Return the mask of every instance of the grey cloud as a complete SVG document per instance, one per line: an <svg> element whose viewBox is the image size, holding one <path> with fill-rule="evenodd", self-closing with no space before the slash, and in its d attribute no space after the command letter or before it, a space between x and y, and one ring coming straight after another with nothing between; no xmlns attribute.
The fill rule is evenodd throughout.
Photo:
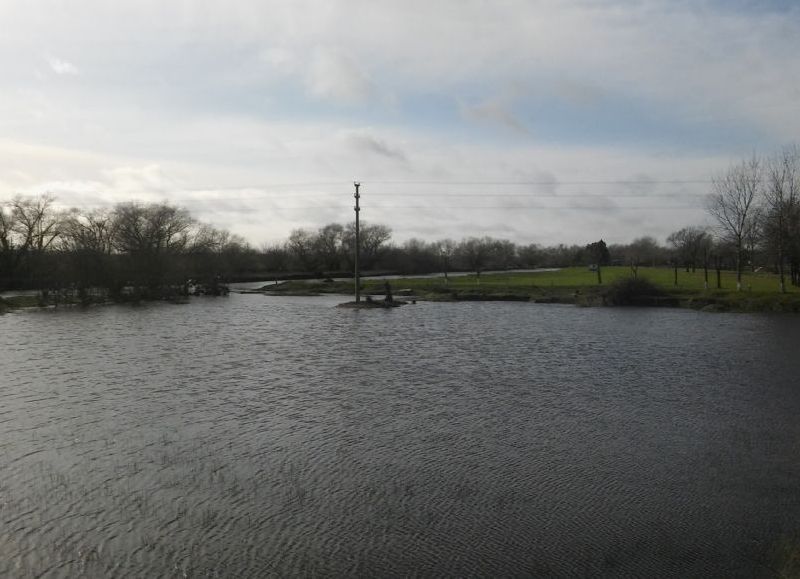
<svg viewBox="0 0 800 579"><path fill-rule="evenodd" d="M253 204L244 202L237 200L227 200L223 198L216 199L198 199L183 201L179 203L193 211L201 212L205 214L217 214L219 213L232 214L239 216L245 216L252 215L257 209ZM237 217L237 219L242 218L246 217Z"/></svg>
<svg viewBox="0 0 800 579"><path fill-rule="evenodd" d="M572 105L586 107L598 104L603 97L604 91L599 87L593 83L580 81L569 78L560 78L554 83L553 90L554 96Z"/></svg>
<svg viewBox="0 0 800 579"><path fill-rule="evenodd" d="M461 104L459 108L463 118L473 121L486 122L512 131L519 134L526 135L532 134L522 121L513 114L510 103L504 102L504 99L491 99L475 105L467 105Z"/></svg>
<svg viewBox="0 0 800 579"><path fill-rule="evenodd" d="M656 191L657 185L651 176L644 173L639 173L629 178L622 186L627 194L632 194L646 196Z"/></svg>
<svg viewBox="0 0 800 579"><path fill-rule="evenodd" d="M408 159L404 151L397 147L392 146L383 140L366 133L352 133L347 138L349 144L356 150L370 153L405 163Z"/></svg>

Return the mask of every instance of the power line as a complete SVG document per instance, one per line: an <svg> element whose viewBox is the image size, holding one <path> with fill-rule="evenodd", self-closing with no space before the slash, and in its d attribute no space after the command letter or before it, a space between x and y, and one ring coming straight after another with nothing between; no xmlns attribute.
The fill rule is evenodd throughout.
<svg viewBox="0 0 800 579"><path fill-rule="evenodd" d="M637 198L662 197L676 197L674 196L695 197L704 196L704 193L693 193L692 192L657 192L644 194L638 193L609 193L605 194L587 193L496 193L408 193L401 193L405 196L422 197L511 197L534 198L577 198L581 197L586 198L624 197ZM388 193L372 193L371 196L389 197L395 195Z"/></svg>
<svg viewBox="0 0 800 579"><path fill-rule="evenodd" d="M434 180L379 180L362 182L366 184L387 184L410 185L452 185L475 186L489 185L506 186L528 186L532 185L545 186L574 185L640 185L663 184L711 184L713 180L679 179L672 180L611 180L559 181L555 180L543 181L490 181L472 180L456 181Z"/></svg>
<svg viewBox="0 0 800 579"><path fill-rule="evenodd" d="M626 185L697 184L711 184L713 180L685 179L668 179L662 180L652 179L623 179L621 180L569 180L565 181L553 180L411 180L383 180L361 181L362 185L404 185L415 186L420 185L443 186L593 186ZM300 187L350 187L352 182L346 181L331 180L329 181L313 181L239 185L215 187L182 188L183 191L229 191L247 189L274 189Z"/></svg>
<svg viewBox="0 0 800 579"><path fill-rule="evenodd" d="M394 211L411 210L415 211L426 210L437 210L444 209L457 211L462 210L516 210L549 211L592 210L600 211L605 210L617 211L622 210L646 210L650 211L661 210L696 209L703 208L696 205L672 205L650 206L599 206L595 205L573 206L522 206L518 205L500 206L445 206L439 205L427 206L396 205L398 206L369 206L368 210L389 210ZM338 206L322 205L320 206L286 207L274 207L269 209L276 211L297 211L331 209L346 211L351 208L347 206Z"/></svg>

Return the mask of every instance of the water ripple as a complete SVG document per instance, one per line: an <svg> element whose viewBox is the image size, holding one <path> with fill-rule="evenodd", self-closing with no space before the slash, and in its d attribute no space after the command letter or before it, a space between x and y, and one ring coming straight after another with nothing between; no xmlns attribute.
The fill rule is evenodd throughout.
<svg viewBox="0 0 800 579"><path fill-rule="evenodd" d="M800 513L797 360L789 345L799 343L800 321L786 317L707 315L681 311L583 309L515 303L421 304L384 313L333 309L336 299L235 295L227 299L197 299L187 306L155 305L33 312L0 317L3 407L0 411L0 576L26 577L509 576L764 576L764 555L782 534L796 532Z"/></svg>

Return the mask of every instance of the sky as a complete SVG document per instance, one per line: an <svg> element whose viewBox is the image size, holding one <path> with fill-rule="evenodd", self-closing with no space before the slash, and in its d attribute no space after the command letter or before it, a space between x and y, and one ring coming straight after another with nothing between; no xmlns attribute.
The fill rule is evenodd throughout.
<svg viewBox="0 0 800 579"><path fill-rule="evenodd" d="M121 201L168 202L186 207L199 219L243 236L256 247L282 241L293 230L353 220L353 181L361 182L361 219L391 226L395 242L489 235L522 243L625 242L646 234L661 240L683 226L712 224L703 207L713 178L752 154L768 155L798 140L800 121L800 4L790 1L568 0L318 0L172 0L0 0L0 200L51 192L63 207L107 207Z"/></svg>

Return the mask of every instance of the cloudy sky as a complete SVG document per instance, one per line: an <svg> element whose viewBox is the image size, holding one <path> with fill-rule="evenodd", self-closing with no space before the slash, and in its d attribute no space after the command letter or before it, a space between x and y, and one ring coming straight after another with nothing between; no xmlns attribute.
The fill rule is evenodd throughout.
<svg viewBox="0 0 800 579"><path fill-rule="evenodd" d="M800 138L800 7L794 1L610 0L265 1L141 0L0 0L0 198L51 191L65 206L97 207L123 200L168 201L188 207L199 218L241 234L256 245L284 239L292 229L352 220L353 179L362 181L362 218L392 226L395 240L492 235L520 242L583 243L602 237L613 243L648 234L661 238L679 227L708 222L702 205L710 179L744 156L771 152Z"/></svg>

